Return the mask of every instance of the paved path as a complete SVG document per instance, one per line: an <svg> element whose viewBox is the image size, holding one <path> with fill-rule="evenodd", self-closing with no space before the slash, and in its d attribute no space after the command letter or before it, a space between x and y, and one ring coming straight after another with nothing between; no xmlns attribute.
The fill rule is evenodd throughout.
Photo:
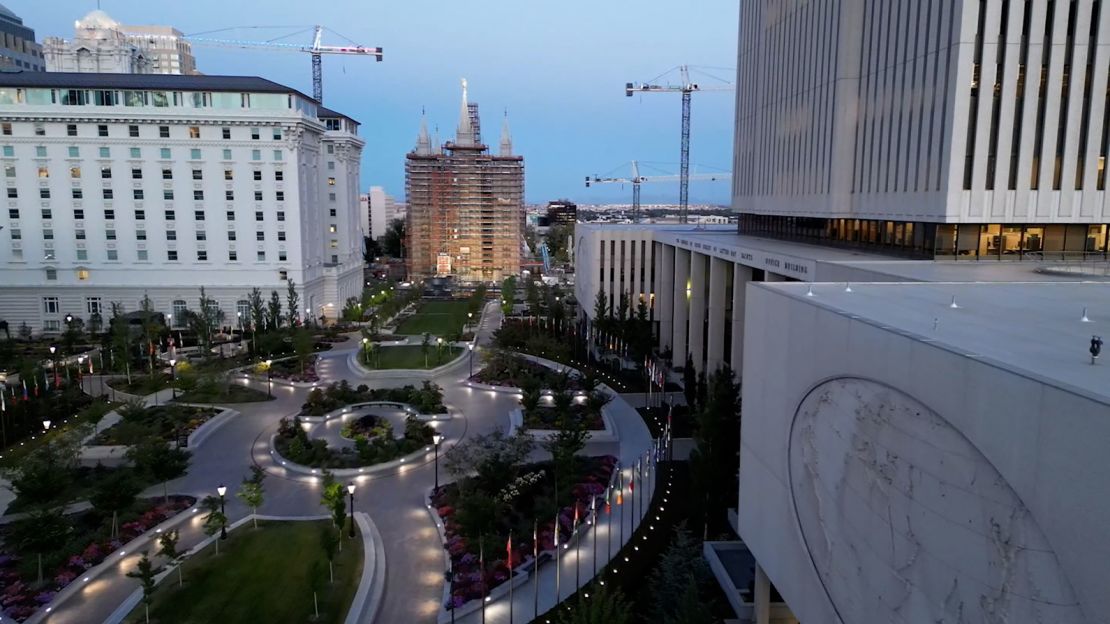
<svg viewBox="0 0 1110 624"><path fill-rule="evenodd" d="M433 484L434 466L430 458L424 462L408 464L392 472L356 478L355 509L369 514L382 535L388 563L385 593L376 621L384 624L435 622L441 604L444 581L444 551L424 505L424 495ZM267 473L265 502L258 513L278 515L307 515L320 513L320 478L292 473L275 464L269 456L269 438L278 428L280 419L297 413L309 390L274 385L275 401L234 405L241 415L226 424L194 452L189 474L168 484L170 492L202 497L213 494L220 483L228 485L227 513L232 522L250 513L233 495L241 479L249 474L252 463L263 467ZM444 400L455 417L432 424L447 437L440 454L466 436L508 429L508 414L518 403L514 395L470 389L462 384L470 370L466 356L437 374L436 382L444 388ZM130 553L42 621L52 624L85 624L102 622L136 587L136 581L124 575L136 565L137 558ZM372 387L397 386L397 379L374 380L352 371L347 358L360 344L354 338L321 355L318 367L321 379L330 382L346 379L354 385L364 383ZM618 453L626 462L649 445L648 432L631 407L616 419L623 443L589 448L588 452ZM501 324L499 307L491 302L483 316L478 333L478 345L488 345L493 331ZM182 524L179 549L185 550L204 538L199 517ZM563 596L567 595L573 580L565 567L570 564L564 559ZM541 581L541 590L552 600L554 584ZM266 381L239 381L261 390L266 391ZM144 492L149 496L161 495L160 484ZM587 558L583 555L581 569L587 570ZM553 566L548 566L547 576L553 576ZM448 478L440 466L440 479ZM495 608L486 615L497 618Z"/></svg>

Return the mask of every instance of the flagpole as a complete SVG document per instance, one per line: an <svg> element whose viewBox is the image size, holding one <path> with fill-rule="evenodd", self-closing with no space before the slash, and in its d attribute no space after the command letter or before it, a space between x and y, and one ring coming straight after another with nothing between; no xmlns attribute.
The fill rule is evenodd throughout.
<svg viewBox="0 0 1110 624"><path fill-rule="evenodd" d="M576 569L576 573L575 592L577 592L580 586L580 549L581 533L579 523L578 503L576 501L575 506L575 526L574 531L576 547L576 557L575 561Z"/></svg>
<svg viewBox="0 0 1110 624"><path fill-rule="evenodd" d="M612 491L612 482L607 486L606 501L607 529L607 547L608 551L607 560L607 564L612 558L612 525L613 515L611 509L611 504L610 499Z"/></svg>
<svg viewBox="0 0 1110 624"><path fill-rule="evenodd" d="M510 531L507 546L507 558L508 572L509 594L509 624L513 624L513 578L512 555L512 535Z"/></svg>
<svg viewBox="0 0 1110 624"><path fill-rule="evenodd" d="M591 524L593 555L593 573L595 577L597 574L597 537L598 525L596 505L597 501L597 497L595 495L592 500L592 524Z"/></svg>
<svg viewBox="0 0 1110 624"><path fill-rule="evenodd" d="M561 578L559 532L559 521L558 514L556 514L554 530L555 562L555 567L556 571L555 578L556 595L555 606L561 601L561 593L560 582Z"/></svg>
<svg viewBox="0 0 1110 624"><path fill-rule="evenodd" d="M619 538L618 545L622 549L624 544L623 535L624 505L623 502L623 470L619 474L619 481L618 488L617 503L620 508Z"/></svg>
<svg viewBox="0 0 1110 624"><path fill-rule="evenodd" d="M486 620L486 578L484 564L484 543L483 536L480 536L480 553L479 570L481 586L481 621L484 624Z"/></svg>
<svg viewBox="0 0 1110 624"><path fill-rule="evenodd" d="M534 522L534 545L533 549L534 561L533 577L534 595L534 618L538 618L539 614L538 607L538 592L539 584L538 567L539 563L538 558L539 551L538 538L538 518Z"/></svg>

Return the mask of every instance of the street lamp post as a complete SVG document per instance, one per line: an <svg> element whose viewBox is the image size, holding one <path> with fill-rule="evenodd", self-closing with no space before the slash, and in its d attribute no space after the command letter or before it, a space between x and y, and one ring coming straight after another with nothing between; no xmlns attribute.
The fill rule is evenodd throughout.
<svg viewBox="0 0 1110 624"><path fill-rule="evenodd" d="M227 522L225 508L225 497L227 490L225 485L222 484L217 487L217 492L220 498L220 506L221 514L224 518L221 527L220 540L226 540L227 536L226 526Z"/></svg>
<svg viewBox="0 0 1110 624"><path fill-rule="evenodd" d="M305 324L306 326L310 324L312 320L311 317L311 308L307 307L305 309Z"/></svg>
<svg viewBox="0 0 1110 624"><path fill-rule="evenodd" d="M469 356L469 374L472 378L473 374L473 363L474 343L472 342L468 344Z"/></svg>
<svg viewBox="0 0 1110 624"><path fill-rule="evenodd" d="M77 356L78 366L77 377L79 386L83 387L82 380L82 376L84 363L86 356L84 355Z"/></svg>
<svg viewBox="0 0 1110 624"><path fill-rule="evenodd" d="M352 481L347 484L347 489L350 499L350 519L349 538L355 538L354 521L354 494L356 487L355 483Z"/></svg>
<svg viewBox="0 0 1110 624"><path fill-rule="evenodd" d="M438 472L438 463L439 447L444 438L442 434L437 433L433 435L434 453L434 488L433 492L439 489Z"/></svg>
<svg viewBox="0 0 1110 624"><path fill-rule="evenodd" d="M268 394L268 398L272 398L272 360L268 358L265 362L267 367Z"/></svg>
<svg viewBox="0 0 1110 624"><path fill-rule="evenodd" d="M45 418L42 422L44 428L44 432L48 431L50 428L51 424L51 420Z"/></svg>
<svg viewBox="0 0 1110 624"><path fill-rule="evenodd" d="M437 337L437 362L442 364L442 358L444 342L442 337Z"/></svg>
<svg viewBox="0 0 1110 624"><path fill-rule="evenodd" d="M54 357L57 347L54 345L50 345L49 349L51 356L51 364L54 374L54 379L55 387L57 388L59 384L58 374L57 369L56 361Z"/></svg>
<svg viewBox="0 0 1110 624"><path fill-rule="evenodd" d="M468 316L467 329L469 332L469 328L472 323L473 312L468 312Z"/></svg>
<svg viewBox="0 0 1110 624"><path fill-rule="evenodd" d="M369 360L368 353L369 338L363 336L362 340L363 352L363 356L368 366L370 364Z"/></svg>
<svg viewBox="0 0 1110 624"><path fill-rule="evenodd" d="M176 385L175 387L176 379L176 359L172 358L169 361L171 368L171 400L176 400Z"/></svg>

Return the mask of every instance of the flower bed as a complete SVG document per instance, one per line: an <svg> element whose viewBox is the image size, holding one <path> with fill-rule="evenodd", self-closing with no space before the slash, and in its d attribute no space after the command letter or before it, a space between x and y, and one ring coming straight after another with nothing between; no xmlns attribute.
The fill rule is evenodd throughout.
<svg viewBox="0 0 1110 624"><path fill-rule="evenodd" d="M436 384L426 381L419 387L408 385L398 388L370 389L364 384L352 388L346 380L337 383L333 383L324 388L316 388L309 395L306 402L302 405L301 416L321 416L350 404L377 401L388 401L408 404L423 414L434 414L443 413L446 409L442 402L442 389Z"/></svg>
<svg viewBox="0 0 1110 624"><path fill-rule="evenodd" d="M341 433L342 437L353 440L364 439L368 441L378 438L393 438L393 426L387 419L371 414L366 414L343 426Z"/></svg>
<svg viewBox="0 0 1110 624"><path fill-rule="evenodd" d="M523 410L523 426L529 429L554 430L559 429L558 421L559 417L558 411L554 407L546 406L538 406L533 409ZM571 407L571 413L573 417L584 422L586 431L602 431L605 427L600 411L592 409L588 405L576 404Z"/></svg>
<svg viewBox="0 0 1110 624"><path fill-rule="evenodd" d="M400 438L394 438L391 426L387 423L386 434L371 438L364 435L354 435L355 449L346 448L338 450L328 447L326 440L309 438L299 419L282 419L275 441L275 450L283 457L297 464L314 468L341 469L365 467L394 460L418 451L431 444L434 431L430 426L411 416L406 419L404 435Z"/></svg>
<svg viewBox="0 0 1110 624"><path fill-rule="evenodd" d="M187 436L219 413L217 409L177 405L164 405L145 407L126 405L116 410L122 418L118 423L100 432L89 442L89 446L133 445L151 436L157 436L169 442L173 442L183 436Z"/></svg>
<svg viewBox="0 0 1110 624"><path fill-rule="evenodd" d="M535 526L542 560L554 547L555 520L547 511L553 507L554 493L553 465L549 461L520 467L519 476L506 484L494 498L470 491L472 477L433 490L430 502L443 522L447 551L452 563L448 578L451 587L446 609L452 610L481 597L510 577L508 552L506 546L510 532L513 536L511 558L512 569L531 564L533 549L532 534ZM572 503L560 508L557 515L561 543L573 532L576 508L580 526L589 516L592 499L604 496L617 462L616 456L579 457L579 471L570 490ZM475 516L483 514L493 519L495 531L484 535L485 567L479 565L479 544L472 532ZM601 514L601 500L597 506Z"/></svg>
<svg viewBox="0 0 1110 624"><path fill-rule="evenodd" d="M271 362L269 376L275 379L282 379L294 382L316 382L320 380L316 370L317 356L311 355L305 364L303 372L299 361L295 358L288 358ZM261 364L255 372L266 377L267 373L265 364Z"/></svg>
<svg viewBox="0 0 1110 624"><path fill-rule="evenodd" d="M47 568L42 585L37 586L35 554L20 555L18 546L5 543L0 551L0 606L6 615L18 621L25 620L54 598L56 594L93 567L99 564L123 545L195 503L194 497L174 497L164 503L161 499L140 502L132 513L121 515L118 538L109 539L103 516L92 509L69 517L75 532L58 551L44 556L44 561L51 560L55 562ZM33 563L29 566L20 564L25 560ZM0 534L0 539L6 538L6 531Z"/></svg>
<svg viewBox="0 0 1110 624"><path fill-rule="evenodd" d="M585 390L587 382L575 374L562 373L517 355L505 352L499 352L490 357L482 370L470 377L471 381L492 386L501 386L525 389L532 387L539 389L552 389L565 388L571 391Z"/></svg>

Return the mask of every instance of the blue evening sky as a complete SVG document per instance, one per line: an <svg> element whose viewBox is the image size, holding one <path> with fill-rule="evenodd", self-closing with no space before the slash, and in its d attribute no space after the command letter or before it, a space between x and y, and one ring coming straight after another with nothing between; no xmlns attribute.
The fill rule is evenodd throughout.
<svg viewBox="0 0 1110 624"><path fill-rule="evenodd" d="M623 95L624 82L648 80L680 64L718 68L735 67L738 8L737 0L610 0L606 1L480 0L414 0L400 1L318 0L314 2L283 0L190 0L175 2L140 0L103 0L101 8L122 24L171 24L188 35L233 26L311 25L318 22L356 42L385 48L385 62L338 56L324 56L324 104L360 120L365 146L362 171L362 186L381 185L398 198L404 194L404 155L415 143L422 106L445 140L457 124L461 77L468 78L471 101L479 102L485 142L496 148L503 112L507 108L516 152L525 156L527 201L537 204L561 197L588 203L629 202L631 187L614 185L585 188L582 180L589 174L627 175L624 164L634 159L655 164L657 170L678 173L680 100L679 94ZM309 55L193 46L201 72L257 75L312 93ZM691 161L707 170L729 170L732 156L733 93L694 94ZM73 36L73 23L97 5L92 0L5 1L41 39L48 35ZM692 184L691 202L728 204L728 182ZM644 203L677 202L677 184L656 184L643 187ZM265 40L294 30L238 30L214 36ZM736 78L730 70L707 70L732 82ZM340 37L327 33L324 43L343 43ZM310 33L298 37L308 43Z"/></svg>

